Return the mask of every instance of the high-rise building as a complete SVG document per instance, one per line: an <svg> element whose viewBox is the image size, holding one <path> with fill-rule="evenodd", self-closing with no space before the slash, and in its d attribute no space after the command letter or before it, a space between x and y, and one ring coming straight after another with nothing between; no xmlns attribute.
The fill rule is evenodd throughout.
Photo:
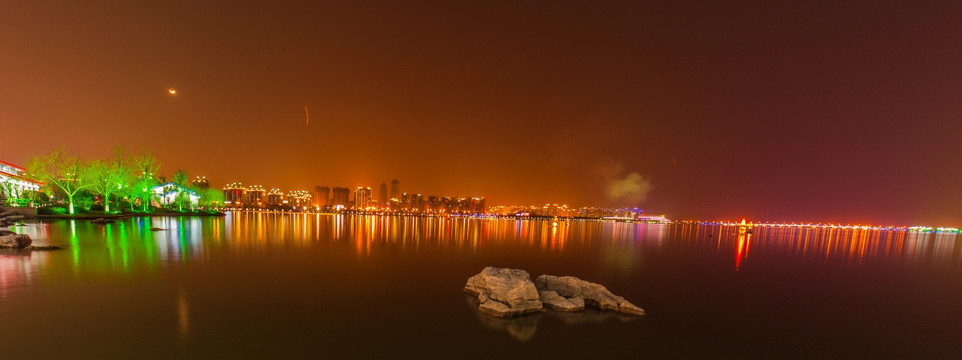
<svg viewBox="0 0 962 360"><path fill-rule="evenodd" d="M223 190L225 202L234 205L240 205L244 202L247 189L240 183L231 183L226 186Z"/></svg>
<svg viewBox="0 0 962 360"><path fill-rule="evenodd" d="M205 176L198 176L192 181L192 185L199 189L205 190L209 188L209 183Z"/></svg>
<svg viewBox="0 0 962 360"><path fill-rule="evenodd" d="M379 198L378 207L383 209L387 209L388 201L387 184L386 184L382 182L379 189Z"/></svg>
<svg viewBox="0 0 962 360"><path fill-rule="evenodd" d="M326 186L315 186L315 194L314 198L315 200L315 205L320 206L325 206L329 205L330 201L330 195L331 189Z"/></svg>
<svg viewBox="0 0 962 360"><path fill-rule="evenodd" d="M267 203L270 205L279 205L283 204L285 200L285 196L283 192L276 188L270 190L267 194Z"/></svg>
<svg viewBox="0 0 962 360"><path fill-rule="evenodd" d="M424 211L425 203L422 194L415 194L410 197L410 206L412 211L420 212Z"/></svg>
<svg viewBox="0 0 962 360"><path fill-rule="evenodd" d="M245 203L247 206L256 207L260 207L264 198L266 191L264 187L259 185L253 185L247 189Z"/></svg>
<svg viewBox="0 0 962 360"><path fill-rule="evenodd" d="M296 190L288 193L286 199L289 205L295 208L305 208L311 205L312 201L312 196L310 192L305 190Z"/></svg>
<svg viewBox="0 0 962 360"><path fill-rule="evenodd" d="M395 179L393 179L390 184L390 189L389 198L392 199L396 199L400 201L401 199L400 185L399 180Z"/></svg>
<svg viewBox="0 0 962 360"><path fill-rule="evenodd" d="M354 208L360 210L366 209L372 205L373 196L372 193L372 189L369 187L357 187L354 194Z"/></svg>
<svg viewBox="0 0 962 360"><path fill-rule="evenodd" d="M346 207L349 203L350 199L350 189L342 187L333 187L332 192L331 205L338 206Z"/></svg>

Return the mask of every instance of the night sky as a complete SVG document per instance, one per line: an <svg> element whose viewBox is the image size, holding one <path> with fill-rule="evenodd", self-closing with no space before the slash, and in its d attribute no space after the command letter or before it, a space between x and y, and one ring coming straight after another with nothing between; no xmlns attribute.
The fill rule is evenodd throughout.
<svg viewBox="0 0 962 360"><path fill-rule="evenodd" d="M0 2L0 160L22 164L31 156L60 146L88 157L106 156L114 146L153 150L169 176L177 167L208 178L217 186L236 181L291 190L327 186L377 186L397 177L404 191L453 196L487 196L492 205L563 203L572 206L639 206L673 218L736 219L962 226L962 1L796 1L720 2L478 1L211 2L33 1ZM304 105L310 107L311 125L305 125Z"/></svg>

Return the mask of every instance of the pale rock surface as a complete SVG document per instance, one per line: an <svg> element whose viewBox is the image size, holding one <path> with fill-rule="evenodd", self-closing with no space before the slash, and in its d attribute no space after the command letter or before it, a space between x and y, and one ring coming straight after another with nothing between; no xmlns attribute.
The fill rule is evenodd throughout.
<svg viewBox="0 0 962 360"><path fill-rule="evenodd" d="M15 234L9 235L0 236L0 248L14 248L21 249L31 245L32 239L28 235L20 234Z"/></svg>
<svg viewBox="0 0 962 360"><path fill-rule="evenodd" d="M630 303L623 298L612 293L602 285L586 281L570 276L563 276L541 275L535 280L535 284L538 290L543 291L553 291L559 295L568 299L582 297L586 306L633 315L645 315L644 310Z"/></svg>
<svg viewBox="0 0 962 360"><path fill-rule="evenodd" d="M539 291L540 298L545 308L557 311L570 312L583 311L585 307L585 301L580 297L565 298L554 291L548 290Z"/></svg>
<svg viewBox="0 0 962 360"><path fill-rule="evenodd" d="M498 317L512 317L530 313L543 311L543 306L537 290L528 273L524 270L490 267L485 268L478 274L469 278L463 290L467 293L478 297L479 303L479 311Z"/></svg>

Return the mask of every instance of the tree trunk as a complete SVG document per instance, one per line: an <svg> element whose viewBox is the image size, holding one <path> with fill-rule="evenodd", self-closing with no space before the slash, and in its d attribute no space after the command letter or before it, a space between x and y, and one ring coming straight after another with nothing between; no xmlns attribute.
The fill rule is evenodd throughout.
<svg viewBox="0 0 962 360"><path fill-rule="evenodd" d="M68 194L69 214L72 215L75 213L74 210L74 208L73 195L68 193Z"/></svg>
<svg viewBox="0 0 962 360"><path fill-rule="evenodd" d="M110 203L109 196L110 192L105 192L104 197L104 205L105 211L104 209L105 214L110 212L110 206L109 201Z"/></svg>

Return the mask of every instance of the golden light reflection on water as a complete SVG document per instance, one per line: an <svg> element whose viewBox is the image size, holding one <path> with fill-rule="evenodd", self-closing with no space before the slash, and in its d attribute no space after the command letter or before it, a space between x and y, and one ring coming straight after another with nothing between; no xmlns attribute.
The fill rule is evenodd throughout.
<svg viewBox="0 0 962 360"><path fill-rule="evenodd" d="M947 262L958 263L962 252L962 239L954 233L921 232L874 229L811 227L757 227L749 234L738 234L738 226L685 224L672 226L670 236L678 247L703 247L709 243L718 253L731 251L734 255L734 267L737 272L746 264L750 252L762 252L768 255L786 255L802 259L813 259L824 262L843 262L856 267L866 261L910 263Z"/></svg>
<svg viewBox="0 0 962 360"><path fill-rule="evenodd" d="M736 226L686 224L668 225L586 221L554 221L449 217L424 217L236 212L223 218L185 217L141 217L100 225L81 220L56 221L19 226L14 230L30 235L37 245L57 245L66 249L52 252L0 251L0 298L10 288L29 284L36 273L67 274L74 277L104 274L152 274L167 268L207 264L212 258L238 255L253 256L265 253L304 249L351 252L357 259L369 259L378 254L418 253L426 250L456 253L461 255L492 251L534 251L548 256L569 252L595 253L608 268L627 271L641 265L643 259L664 251L712 251L732 261L732 271L746 271L758 257L789 256L805 261L840 262L857 266L868 260L907 263L938 262L959 262L962 247L957 234L863 229L759 227L740 237Z"/></svg>
<svg viewBox="0 0 962 360"><path fill-rule="evenodd" d="M190 309L186 291L181 289L178 296L176 304L178 325L178 333L181 341L186 341L190 331Z"/></svg>

